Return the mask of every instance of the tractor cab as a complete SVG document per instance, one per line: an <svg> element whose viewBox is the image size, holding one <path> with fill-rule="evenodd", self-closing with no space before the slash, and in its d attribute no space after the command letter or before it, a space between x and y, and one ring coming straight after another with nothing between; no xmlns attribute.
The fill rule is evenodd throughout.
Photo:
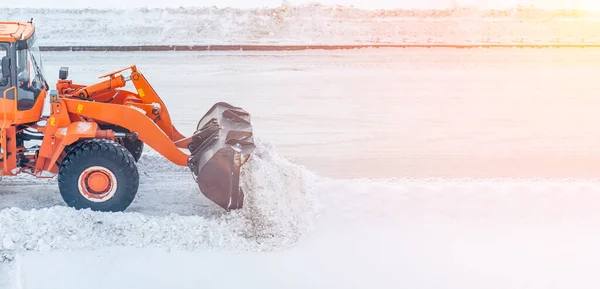
<svg viewBox="0 0 600 289"><path fill-rule="evenodd" d="M1 61L0 80L0 126L5 127L10 125L37 122L40 118L46 93L49 87L42 73L40 51L36 43L33 21L28 22L0 22L0 57Z"/></svg>

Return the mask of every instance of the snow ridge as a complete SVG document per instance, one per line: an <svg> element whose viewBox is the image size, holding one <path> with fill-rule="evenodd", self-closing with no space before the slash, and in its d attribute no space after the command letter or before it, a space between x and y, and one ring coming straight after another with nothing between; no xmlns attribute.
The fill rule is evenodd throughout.
<svg viewBox="0 0 600 289"><path fill-rule="evenodd" d="M35 17L38 24L38 38L40 45L49 46L193 45L245 44L307 45L323 45L403 43L549 43L577 43L600 42L600 12L589 12L573 10L545 10L522 7L499 10L482 10L471 8L463 8L440 10L370 10L339 6L327 6L318 4L294 5L285 4L280 7L245 9L206 7L105 9L0 8L0 19L15 21L25 21Z"/></svg>
<svg viewBox="0 0 600 289"><path fill-rule="evenodd" d="M141 248L146 247L191 251L202 250L255 251L269 251L281 249L295 244L304 233L312 229L320 208L320 204L311 185L318 180L314 175L303 168L293 164L272 151L272 146L259 143L255 153L245 166L242 182L246 194L245 207L241 210L228 213L211 203L206 205L205 214L183 216L175 213L164 215L145 214L138 212L110 213L93 212L89 210L76 210L63 206L57 206L28 210L12 207L0 211L0 256L10 256L10 252L27 251L78 250L89 250L104 247L120 246ZM142 174L169 170L171 166L159 164L151 167L140 165ZM157 184L154 198L161 198L161 179L156 174L153 178ZM145 156L144 162L162 161L155 156ZM172 186L172 190L189 190L190 186ZM191 194L201 194L196 188ZM186 180L193 183L191 175Z"/></svg>

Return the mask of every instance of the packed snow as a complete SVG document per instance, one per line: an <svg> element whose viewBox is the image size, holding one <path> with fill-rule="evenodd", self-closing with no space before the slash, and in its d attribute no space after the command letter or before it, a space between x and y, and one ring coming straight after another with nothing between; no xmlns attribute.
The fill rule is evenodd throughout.
<svg viewBox="0 0 600 289"><path fill-rule="evenodd" d="M31 191L15 198L23 198L35 194L45 195L52 200L45 203L35 200L34 208L30 210L11 202L10 196L0 204L0 239L4 252L31 250L39 251L60 250L85 250L113 246L154 247L195 251L210 249L242 251L267 251L280 249L295 244L301 235L312 227L319 210L319 204L312 186L316 176L271 151L268 145L261 144L244 168L242 183L247 195L244 209L228 213L209 203L203 214L187 215L185 210L170 206L171 213L164 215L150 215L139 212L138 205L134 205L131 210L124 213L104 213L87 210L77 211L59 205L58 195L50 196L42 190L56 191L52 187L29 185L41 191ZM145 182L153 178L160 179L162 174L173 172L172 167L164 158L156 156L146 156L139 166ZM201 195L188 171L175 176L176 182L167 182L171 186L180 186L172 189L179 193ZM154 205L159 206L171 197L161 191L168 188L163 184L154 184L160 187L149 196L140 199L151 198L155 199Z"/></svg>
<svg viewBox="0 0 600 289"><path fill-rule="evenodd" d="M352 44L448 43L455 44L480 43L590 43L600 42L600 13L574 10L543 10L523 7L497 10L482 10L471 8L428 10L393 9L383 10L371 10L342 6L330 6L318 4L292 5L284 2L280 7L253 9L205 7L98 9L14 8L0 9L0 19L16 21L26 21L33 17L37 22L39 45L48 46L199 45L238 44L316 45L331 44L335 45Z"/></svg>
<svg viewBox="0 0 600 289"><path fill-rule="evenodd" d="M64 207L36 210L3 209L0 219L21 235L14 238L37 241L28 251L26 243L9 236L6 245L15 249L2 251L4 263L0 264L0 285L7 284L3 288L80 288L86 284L87 288L162 288L169 286L180 288L197 288L198 284L214 288L229 288L233 285L248 288L350 288L397 288L399 283L414 288L479 288L483 283L494 289L514 288L524 283L529 288L548 288L549 283L558 287L596 288L593 269L600 265L596 250L600 235L595 229L600 225L597 180L535 180L403 179L384 181L314 179L307 175L305 179L318 199L302 198L302 189L295 189L301 182L294 180L276 196L251 217L235 214L229 215L209 209L200 210L199 216L156 215L133 212L114 214L77 213ZM160 193L162 180L155 180L152 197L174 210L169 196ZM269 165L268 169L252 177L273 180L275 168L282 169L282 176L299 170ZM167 187L179 194L184 190L168 182ZM34 225L47 235L57 239L48 238L31 229ZM88 268L103 268L108 274L99 274ZM272 210L272 204L283 205L283 210ZM23 229L11 224L21 219ZM158 167L168 167L168 162L157 162ZM297 237L301 231L303 236L298 241L288 242ZM148 209L151 204L138 204L136 211L142 206ZM264 179L260 184L272 186ZM57 244L58 238L67 245ZM281 158L269 152L273 159ZM288 232L289 238L279 235ZM23 234L31 230L31 236Z"/></svg>
<svg viewBox="0 0 600 289"><path fill-rule="evenodd" d="M79 122L77 126L77 132L80 133L86 133L92 126L92 124L88 122Z"/></svg>

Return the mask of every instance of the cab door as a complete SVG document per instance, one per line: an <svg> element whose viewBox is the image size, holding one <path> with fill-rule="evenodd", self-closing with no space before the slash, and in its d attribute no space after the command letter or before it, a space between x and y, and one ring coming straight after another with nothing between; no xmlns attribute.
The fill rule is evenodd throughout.
<svg viewBox="0 0 600 289"><path fill-rule="evenodd" d="M6 57L10 57L10 75L6 75L2 74L0 77L0 128L4 128L8 127L14 123L16 116L16 103L17 88L14 82L14 75L16 71L15 67L14 58L12 55L11 46L7 43L0 43L0 60ZM0 74L2 73L2 69L0 69Z"/></svg>
<svg viewBox="0 0 600 289"><path fill-rule="evenodd" d="M8 43L0 43L0 73L3 73L0 76L0 175L14 175L13 169L15 169L17 165L16 133L14 124L17 116L16 100L17 94L17 89L14 82L15 67L12 60L14 59L11 47ZM2 71L7 69L10 75L5 75ZM8 67L6 60L10 59L10 67Z"/></svg>
<svg viewBox="0 0 600 289"><path fill-rule="evenodd" d="M0 97L4 98L4 94L7 90L9 88L13 86L12 79L13 78L8 75L3 75L2 70L1 68L0 71ZM1 60L5 57L9 57L9 45L6 43L0 43L0 60ZM14 91L13 94L11 95L14 95ZM12 70L11 73L12 75Z"/></svg>

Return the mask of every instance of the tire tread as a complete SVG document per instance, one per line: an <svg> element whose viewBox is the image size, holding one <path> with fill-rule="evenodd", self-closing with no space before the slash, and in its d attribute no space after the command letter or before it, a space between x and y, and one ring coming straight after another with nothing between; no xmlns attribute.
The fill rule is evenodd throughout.
<svg viewBox="0 0 600 289"><path fill-rule="evenodd" d="M123 211L134 201L139 185L139 175L134 157L128 150L118 143L107 139L91 139L89 140L84 140L72 147L62 162L58 176L58 181L59 189L64 201L71 207L78 209L83 209L88 208L99 211ZM125 177L125 183L126 187L124 191L118 188L117 195L121 192L120 197L116 195L111 199L101 203L93 203L84 198L77 190L74 193L71 186L78 181L80 167L91 157L99 157L108 159L116 163ZM123 184L123 180L119 180L119 185Z"/></svg>

